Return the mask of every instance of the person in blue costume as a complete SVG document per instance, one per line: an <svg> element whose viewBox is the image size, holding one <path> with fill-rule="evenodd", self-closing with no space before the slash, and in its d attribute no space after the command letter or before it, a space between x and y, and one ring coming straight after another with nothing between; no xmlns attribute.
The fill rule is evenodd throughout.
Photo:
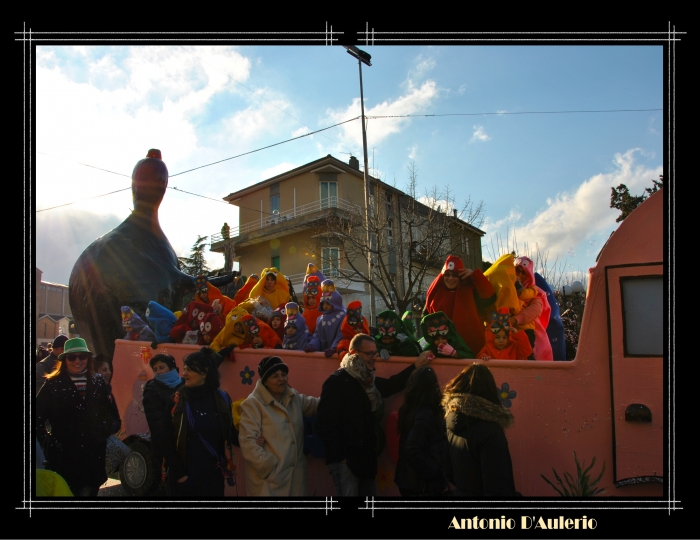
<svg viewBox="0 0 700 540"><path fill-rule="evenodd" d="M155 336L155 340L151 347L156 348L159 343L173 343L176 341L169 335L177 319L173 312L154 301L150 301L146 311L145 316L149 325L153 329Z"/></svg>
<svg viewBox="0 0 700 540"><path fill-rule="evenodd" d="M317 318L316 329L304 351L308 352L323 351L326 357L330 357L336 353L338 344L343 337L341 330L340 332L341 325L346 313L343 306L342 300L342 296L336 291L334 282L329 279L322 282L321 305L322 314Z"/></svg>
<svg viewBox="0 0 700 540"><path fill-rule="evenodd" d="M563 323L561 319L560 308L558 303L550 286L540 274L535 271L535 284L546 293L547 298L551 310L550 317L546 330L552 350L554 361L560 361L567 360L566 353L566 346Z"/></svg>

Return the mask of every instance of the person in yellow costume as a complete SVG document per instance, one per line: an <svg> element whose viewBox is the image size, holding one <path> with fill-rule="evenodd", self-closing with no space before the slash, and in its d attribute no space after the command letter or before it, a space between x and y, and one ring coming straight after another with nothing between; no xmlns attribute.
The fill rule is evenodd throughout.
<svg viewBox="0 0 700 540"><path fill-rule="evenodd" d="M237 306L230 311L226 317L224 327L215 337L209 346L217 353L224 348L232 346L237 347L245 340L247 333L245 326L242 322L242 316L248 313L241 306Z"/></svg>
<svg viewBox="0 0 700 540"><path fill-rule="evenodd" d="M45 469L36 469L36 495L40 497L42 496L59 497L72 497L74 496L64 478L57 473L53 471Z"/></svg>
<svg viewBox="0 0 700 540"><path fill-rule="evenodd" d="M263 269L259 281L251 290L249 294L249 299L239 305L249 313L253 313L254 305L256 297L262 296L268 300L273 310L279 306L284 305L290 301L290 293L287 278L275 267Z"/></svg>
<svg viewBox="0 0 700 540"><path fill-rule="evenodd" d="M516 276L514 261L514 256L511 252L503 255L496 260L491 267L484 271L484 274L492 285L497 297L495 304L486 312L490 313L497 310L502 307L507 307L512 315L518 314L522 308L522 301L518 298L518 294L515 286ZM492 324L488 321L484 321L489 325Z"/></svg>

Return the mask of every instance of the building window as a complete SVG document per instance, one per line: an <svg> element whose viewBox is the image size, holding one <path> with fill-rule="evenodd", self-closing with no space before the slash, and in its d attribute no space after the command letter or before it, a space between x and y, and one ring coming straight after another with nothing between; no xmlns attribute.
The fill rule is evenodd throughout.
<svg viewBox="0 0 700 540"><path fill-rule="evenodd" d="M663 356L664 307L663 302L663 278L654 276L645 277L625 278L621 280L625 356L629 357L642 356Z"/></svg>
<svg viewBox="0 0 700 540"><path fill-rule="evenodd" d="M42 284L41 286L41 290L46 290L46 286Z"/></svg>
<svg viewBox="0 0 700 540"><path fill-rule="evenodd" d="M270 199L270 213L272 214L279 213L280 207L280 196L278 193L277 195L271 196Z"/></svg>
<svg viewBox="0 0 700 540"><path fill-rule="evenodd" d="M387 191L386 194L386 211L387 215L391 215L392 211L392 195L391 193Z"/></svg>
<svg viewBox="0 0 700 540"><path fill-rule="evenodd" d="M393 244L393 225L392 220L388 220L387 223L387 230L386 228L387 234L387 245L390 246Z"/></svg>
<svg viewBox="0 0 700 540"><path fill-rule="evenodd" d="M340 248L329 247L331 248L322 248L322 273L327 277L338 277L339 273L338 272L340 257Z"/></svg>
<svg viewBox="0 0 700 540"><path fill-rule="evenodd" d="M320 181L320 190L321 208L323 209L331 207L337 207L337 182L333 181Z"/></svg>
<svg viewBox="0 0 700 540"><path fill-rule="evenodd" d="M462 250L465 255L468 256L470 255L469 242L469 238L466 236L462 236Z"/></svg>
<svg viewBox="0 0 700 540"><path fill-rule="evenodd" d="M271 259L271 267L273 267L277 268L277 270L281 271L280 266L280 256L272 256Z"/></svg>

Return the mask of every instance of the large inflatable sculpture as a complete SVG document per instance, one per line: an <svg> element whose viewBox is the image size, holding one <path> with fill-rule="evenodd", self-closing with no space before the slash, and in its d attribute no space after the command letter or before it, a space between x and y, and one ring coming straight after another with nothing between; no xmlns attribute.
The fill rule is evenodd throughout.
<svg viewBox="0 0 700 540"><path fill-rule="evenodd" d="M93 352L113 356L115 339L122 339L124 335L120 313L121 306L130 306L137 314L145 314L149 301L155 301L173 312L181 310L183 296L194 290L194 278L180 271L177 256L159 224L158 211L168 184L168 170L161 158L160 150L152 149L135 165L132 176L133 211L121 224L88 246L75 263L69 280L69 301L78 332L90 345ZM233 280L234 274L209 280L216 285L223 285Z"/></svg>

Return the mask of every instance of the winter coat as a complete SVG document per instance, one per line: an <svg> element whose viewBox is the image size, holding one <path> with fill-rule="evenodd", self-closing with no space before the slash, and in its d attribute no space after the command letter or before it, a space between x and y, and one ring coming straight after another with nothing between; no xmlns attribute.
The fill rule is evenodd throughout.
<svg viewBox="0 0 700 540"><path fill-rule="evenodd" d="M417 410L409 432L402 435L399 442L399 455L394 480L403 493L409 493L413 495L440 495L448 487L446 479L450 471L448 445L444 420L436 418L435 412L427 406L421 406Z"/></svg>
<svg viewBox="0 0 700 540"><path fill-rule="evenodd" d="M443 405L446 413L447 435L453 477L451 479L457 488L455 495L469 497L512 497L516 496L511 458L504 429L513 423L513 415L500 404L495 404L478 396L470 394L446 394L443 399Z"/></svg>
<svg viewBox="0 0 700 540"><path fill-rule="evenodd" d="M56 472L64 478L74 493L86 486L97 488L107 480L105 465L105 458L107 438L120 429L121 421L116 405L110 400L111 389L103 377L95 374L88 375L84 398L81 396L64 366L62 373L46 381L36 397L37 436L42 445L47 463L47 468ZM51 426L51 435L47 434L44 423L48 420Z"/></svg>
<svg viewBox="0 0 700 540"><path fill-rule="evenodd" d="M234 460L232 445L237 442L234 433L230 396L221 389L214 390L205 384L191 388L183 387L175 394L171 420L174 431L175 446L177 451L173 461L168 464L168 484L173 494L179 496L224 496L224 478L221 468L217 465L226 466L229 459L232 464ZM186 407L188 401L192 410L196 429L221 457L218 461L206 448L189 422ZM186 475L189 479L181 484L176 481Z"/></svg>
<svg viewBox="0 0 700 540"><path fill-rule="evenodd" d="M316 430L324 445L327 464L340 462L347 458L347 464L351 472L360 479L374 479L377 472L377 457L381 450L377 435L377 418L371 407L370 400L361 384L342 368L330 375L323 385L316 424ZM376 377L374 382L382 397L386 398L404 389L410 375L415 369L416 365L412 364L405 369L389 378Z"/></svg>
<svg viewBox="0 0 700 540"><path fill-rule="evenodd" d="M245 472L247 492L248 496L265 496L280 497L297 496L302 497L308 495L306 458L304 454L304 416L314 416L320 398L299 394L295 389L288 387L280 402L274 398L259 379L253 391L241 404L241 414L239 439L242 454L246 462ZM266 440L262 447L255 442L261 435Z"/></svg>
<svg viewBox="0 0 700 540"><path fill-rule="evenodd" d="M143 393L142 403L151 435L151 451L155 462L160 468L164 457L166 462L166 469L169 464L174 461L176 452L172 424L171 411L174 405L173 398L176 391L184 385L183 379L176 388L171 388L156 379L151 379L146 382Z"/></svg>
<svg viewBox="0 0 700 540"><path fill-rule="evenodd" d="M36 374L35 387L35 395L37 395L42 387L45 381L45 375L51 373L55 369L56 363L58 360L56 356L52 353L37 363L35 367Z"/></svg>

